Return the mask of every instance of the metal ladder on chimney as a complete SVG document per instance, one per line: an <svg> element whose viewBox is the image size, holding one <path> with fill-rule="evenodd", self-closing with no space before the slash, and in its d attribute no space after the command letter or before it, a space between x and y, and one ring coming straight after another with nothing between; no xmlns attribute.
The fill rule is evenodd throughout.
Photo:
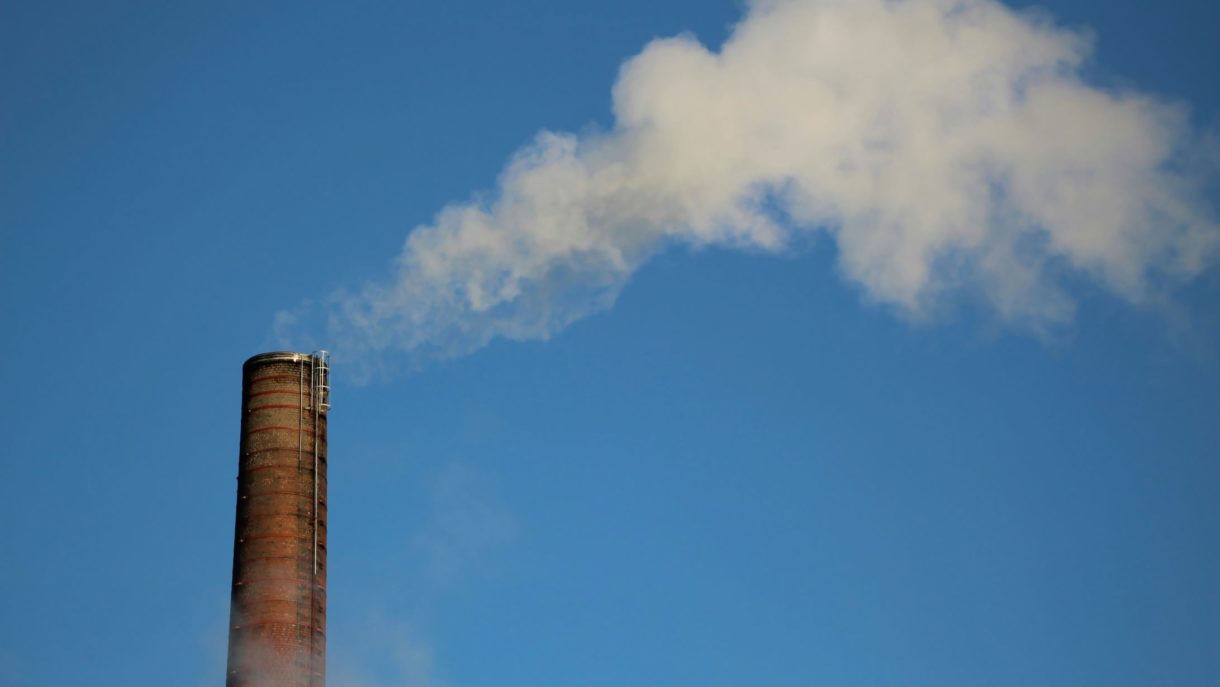
<svg viewBox="0 0 1220 687"><path fill-rule="evenodd" d="M330 391L329 378L329 352L320 350L310 354L310 408L313 413L314 440L313 453L314 464L313 469L313 573L318 574L318 533L319 519L319 436L320 416L329 410L329 395Z"/></svg>

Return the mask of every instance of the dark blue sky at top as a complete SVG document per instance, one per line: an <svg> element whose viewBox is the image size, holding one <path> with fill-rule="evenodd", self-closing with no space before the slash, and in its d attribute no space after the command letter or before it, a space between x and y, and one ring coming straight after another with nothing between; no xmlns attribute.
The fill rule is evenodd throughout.
<svg viewBox="0 0 1220 687"><path fill-rule="evenodd" d="M674 249L639 272L614 308L541 343L497 342L472 356L359 388L337 376L331 424L330 653L333 685L948 686L1211 686L1220 682L1220 275L1214 270L1180 291L1173 316L1131 307L1085 283L1074 286L1081 310L1069 333L1050 343L1000 329L972 312L932 326L913 326L868 303L835 273L833 246L824 241L785 257ZM0 686L217 685L223 680L241 361L269 346L274 312L383 274L407 233L445 204L491 186L505 159L538 130L610 126L610 89L620 63L652 38L688 31L715 46L743 11L740 2L459 2L438 3L5 3L0 6L0 307L6 333L0 365L0 516L7 525L0 568ZM1220 131L1219 8L1207 2L1062 2L1044 5L1065 25L1095 30L1099 53L1089 78L1186 102L1200 128Z"/></svg>

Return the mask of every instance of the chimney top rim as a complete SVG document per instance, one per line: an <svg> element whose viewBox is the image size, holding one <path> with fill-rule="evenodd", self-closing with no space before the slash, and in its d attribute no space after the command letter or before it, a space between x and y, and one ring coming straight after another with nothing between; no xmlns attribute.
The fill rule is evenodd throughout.
<svg viewBox="0 0 1220 687"><path fill-rule="evenodd" d="M247 366L275 362L308 362L316 358L314 354L289 351L273 351L255 355L246 360L243 366Z"/></svg>

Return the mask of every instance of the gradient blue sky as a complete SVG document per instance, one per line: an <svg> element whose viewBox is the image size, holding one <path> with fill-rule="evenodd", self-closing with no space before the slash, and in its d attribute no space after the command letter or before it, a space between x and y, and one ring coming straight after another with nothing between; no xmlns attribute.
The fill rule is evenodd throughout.
<svg viewBox="0 0 1220 687"><path fill-rule="evenodd" d="M337 368L331 431L330 654L334 687L690 686L843 687L1216 686L1220 681L1220 279L1214 269L1178 293L1174 316L1131 307L1086 283L1072 286L1081 311L1066 336L1049 343L998 329L970 314L928 327L907 325L838 278L831 244L783 257L673 250L640 271L614 307L543 343L497 342L472 356L389 381L354 388ZM689 31L714 46L742 14L739 1L238 3L46 2L0 4L0 311L7 334L0 363L0 521L0 686L219 685L223 680L242 360L269 347L275 311L382 273L410 228L493 181L505 159L540 128L571 130L610 122L610 88L620 63L654 37ZM1067 26L1095 29L1099 49L1089 77L1188 102L1199 127L1220 130L1216 3L1057 0L1042 5Z"/></svg>

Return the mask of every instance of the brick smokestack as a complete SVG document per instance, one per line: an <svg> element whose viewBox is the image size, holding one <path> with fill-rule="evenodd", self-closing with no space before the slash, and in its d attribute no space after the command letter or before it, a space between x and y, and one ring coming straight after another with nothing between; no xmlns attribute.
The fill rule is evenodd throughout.
<svg viewBox="0 0 1220 687"><path fill-rule="evenodd" d="M326 353L271 352L251 357L243 366L241 429L227 678L226 687L325 687L327 413L329 408L329 371Z"/></svg>

